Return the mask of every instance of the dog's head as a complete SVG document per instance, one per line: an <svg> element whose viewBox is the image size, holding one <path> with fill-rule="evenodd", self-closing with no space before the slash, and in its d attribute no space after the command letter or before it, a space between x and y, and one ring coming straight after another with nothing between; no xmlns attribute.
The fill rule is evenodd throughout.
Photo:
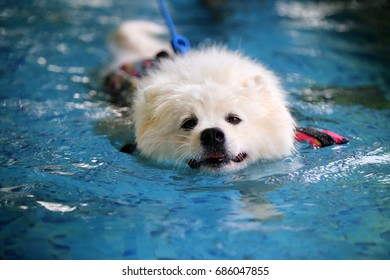
<svg viewBox="0 0 390 280"><path fill-rule="evenodd" d="M185 164L194 169L225 170L239 169L256 160L278 158L290 154L294 146L294 122L286 106L283 93L272 73L260 66L234 53L230 53L223 50L215 50L215 55L205 54L210 59L216 59L214 67L202 62L204 56L189 55L189 58L180 58L162 63L159 69L153 73L142 82L134 106L134 117L137 146L144 156L163 162L171 162L175 164ZM252 69L239 69L240 66Z"/></svg>

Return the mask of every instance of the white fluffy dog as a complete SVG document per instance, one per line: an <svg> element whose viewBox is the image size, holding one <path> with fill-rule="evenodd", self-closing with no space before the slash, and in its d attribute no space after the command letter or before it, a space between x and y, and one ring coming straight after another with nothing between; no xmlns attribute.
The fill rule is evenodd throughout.
<svg viewBox="0 0 390 280"><path fill-rule="evenodd" d="M136 145L142 156L164 163L188 166L192 168L216 171L227 171L242 168L255 161L281 158L290 154L294 149L295 123L289 111L284 92L274 74L263 66L236 51L230 51L222 47L212 46L192 51L185 55L172 55L168 58L160 59L155 67L137 81L135 92L128 94L133 96L132 106ZM110 71L114 71L125 63L138 61L155 56L159 51L171 49L169 45L153 36L164 32L163 28L157 24L145 21L131 21L123 24L116 32L111 45L114 56Z"/></svg>

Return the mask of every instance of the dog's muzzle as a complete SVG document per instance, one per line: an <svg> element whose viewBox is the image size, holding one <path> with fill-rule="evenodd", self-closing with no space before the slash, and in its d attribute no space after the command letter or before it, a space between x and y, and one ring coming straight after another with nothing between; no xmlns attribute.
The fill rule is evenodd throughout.
<svg viewBox="0 0 390 280"><path fill-rule="evenodd" d="M200 139L201 145L203 146L204 150L203 154L199 160L195 159L191 159L188 163L189 167L193 169L197 169L202 166L206 166L210 168L219 168L230 163L232 161L237 163L241 162L246 158L247 154L245 153L239 153L238 155L232 156L226 151L225 144L226 141L224 132L220 129L216 127L206 129L201 132Z"/></svg>

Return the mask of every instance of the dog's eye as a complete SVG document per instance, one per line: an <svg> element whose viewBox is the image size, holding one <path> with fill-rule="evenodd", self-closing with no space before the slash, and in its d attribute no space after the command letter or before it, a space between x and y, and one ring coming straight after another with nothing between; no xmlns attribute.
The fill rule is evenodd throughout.
<svg viewBox="0 0 390 280"><path fill-rule="evenodd" d="M181 127L182 128L185 130L192 130L198 123L198 119L195 117L189 117L191 118L187 118L182 122Z"/></svg>
<svg viewBox="0 0 390 280"><path fill-rule="evenodd" d="M242 121L237 115L233 114L228 114L225 119L226 119L227 122L231 124L236 125L240 123Z"/></svg>

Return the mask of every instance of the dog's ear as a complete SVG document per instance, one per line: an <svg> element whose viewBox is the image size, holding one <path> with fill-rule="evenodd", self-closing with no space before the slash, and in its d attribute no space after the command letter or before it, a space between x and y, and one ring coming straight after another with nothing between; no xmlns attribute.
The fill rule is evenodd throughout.
<svg viewBox="0 0 390 280"><path fill-rule="evenodd" d="M284 92L280 85L278 78L271 73L267 72L266 72L262 74L257 74L244 81L242 84L243 90L247 89L253 92L256 92L262 95L266 95L279 96L284 94Z"/></svg>
<svg viewBox="0 0 390 280"><path fill-rule="evenodd" d="M263 89L263 88L265 84L264 83L263 77L262 79L261 75L256 75L246 80L242 83L242 87L246 88L257 89Z"/></svg>
<svg viewBox="0 0 390 280"><path fill-rule="evenodd" d="M151 103L155 100L157 95L159 94L159 90L158 87L154 86L147 86L142 92L144 98L146 103Z"/></svg>

